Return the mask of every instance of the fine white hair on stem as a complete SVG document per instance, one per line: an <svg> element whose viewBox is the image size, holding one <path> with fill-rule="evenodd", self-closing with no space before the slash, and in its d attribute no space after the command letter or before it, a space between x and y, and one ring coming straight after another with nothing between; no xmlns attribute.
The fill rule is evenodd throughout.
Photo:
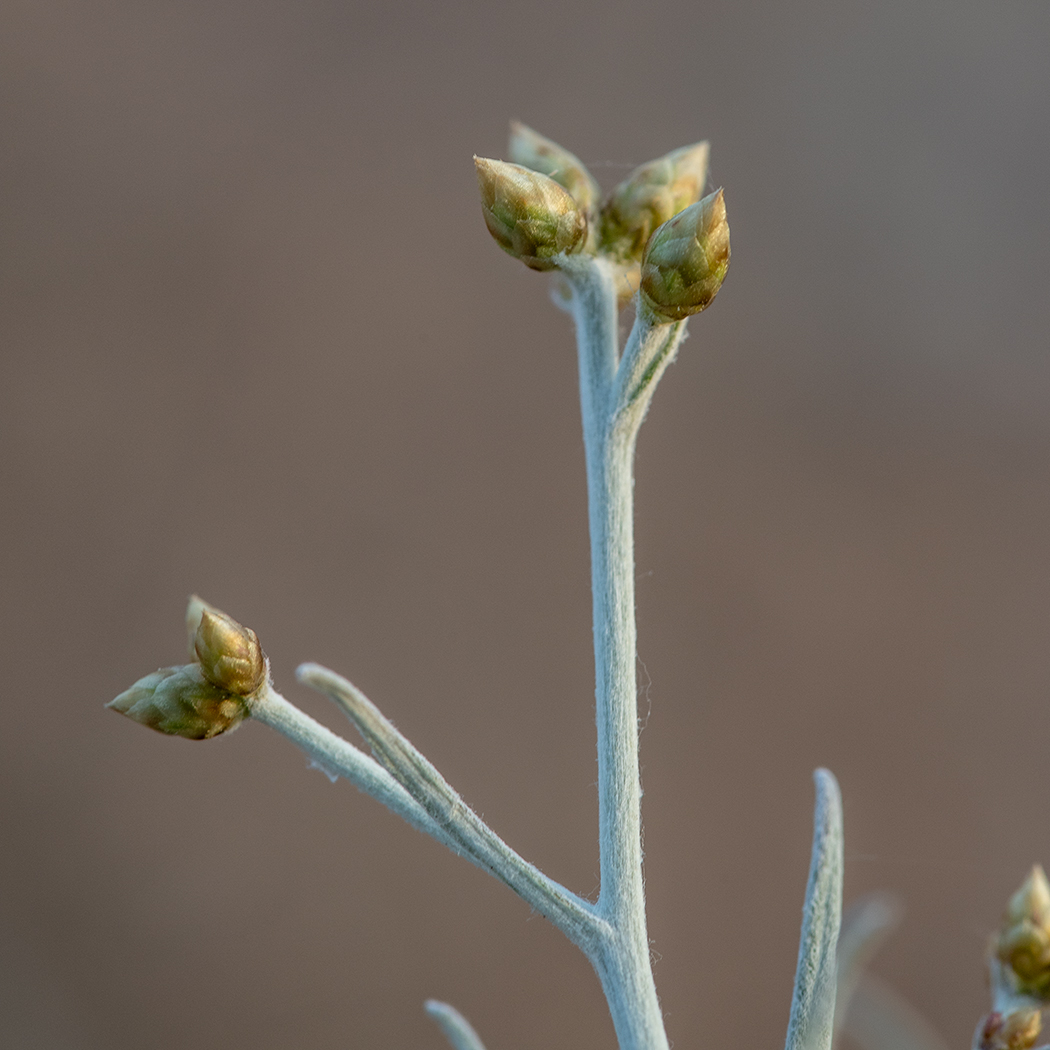
<svg viewBox="0 0 1050 1050"><path fill-rule="evenodd" d="M803 911L803 919L793 997L785 1050L830 1050L832 1043L836 985L836 953L840 927L843 872L843 839L841 797L836 778L827 769L818 769L814 774L816 793L812 855Z"/></svg>
<svg viewBox="0 0 1050 1050"><path fill-rule="evenodd" d="M608 940L607 924L599 917L596 907L542 873L507 845L462 799L440 773L358 688L341 676L315 663L304 664L297 669L298 680L329 697L342 709L371 748L375 763L421 808L439 834L433 835L502 881L591 955L598 941Z"/></svg>
<svg viewBox="0 0 1050 1050"><path fill-rule="evenodd" d="M415 828L432 836L457 852L461 852L444 831L390 773L371 757L318 723L288 701L267 683L259 694L253 698L250 709L252 718L276 730L294 743L320 768L330 776L334 774L348 780L365 793L379 801Z"/></svg>
<svg viewBox="0 0 1050 1050"><path fill-rule="evenodd" d="M618 414L626 413L641 401L641 414L643 418L656 384L669 364L673 361L679 347L686 335L686 321L669 324L657 324L645 307L639 306L636 319L617 369L612 395L612 410Z"/></svg>
<svg viewBox="0 0 1050 1050"><path fill-rule="evenodd" d="M424 1005L425 1010L438 1024L454 1050L485 1050L484 1045L474 1029L462 1014L449 1004L435 1000L427 1000Z"/></svg>

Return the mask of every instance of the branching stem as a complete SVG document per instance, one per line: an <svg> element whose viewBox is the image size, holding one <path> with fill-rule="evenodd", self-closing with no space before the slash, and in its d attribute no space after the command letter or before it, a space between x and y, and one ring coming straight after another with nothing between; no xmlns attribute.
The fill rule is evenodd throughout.
<svg viewBox="0 0 1050 1050"><path fill-rule="evenodd" d="M269 686L252 702L252 716L291 739L323 770L333 776L342 776L416 827L502 881L563 932L589 956L595 949L595 945L608 939L607 927L594 906L546 876L513 850L472 811L426 759L350 683L320 666L309 664L300 669L300 678L346 707L343 698L353 697L353 703L367 705L388 739L378 744L375 730L363 734L377 755L385 756L397 750L409 756L407 764L416 768L400 780L390 769L310 718Z"/></svg>
<svg viewBox="0 0 1050 1050"><path fill-rule="evenodd" d="M354 685L329 670L309 663L298 670L300 679L338 703L370 746L372 757L323 727L267 686L252 700L252 715L291 739L328 773L343 776L412 824L503 881L579 946L593 963L606 995L621 1050L668 1050L652 973L646 925L642 863L638 742L633 534L633 459L637 434L657 382L684 336L684 323L658 325L644 310L639 313L621 362L618 349L616 288L610 264L591 257L573 256L561 260L573 294L567 306L576 321L590 521L595 659L601 890L597 904L590 903L549 878L517 854L469 808L435 768Z"/></svg>
<svg viewBox="0 0 1050 1050"><path fill-rule="evenodd" d="M593 624L595 655L601 889L597 908L614 933L592 959L606 994L621 1050L666 1050L668 1045L652 973L646 923L642 861L636 677L636 640L633 535L633 459L637 434L657 380L673 357L684 331L684 324L656 326L644 312L638 316L622 362L618 360L615 284L608 264L589 258L574 258L562 267L574 289L572 308L577 333L583 429L585 443L592 566Z"/></svg>

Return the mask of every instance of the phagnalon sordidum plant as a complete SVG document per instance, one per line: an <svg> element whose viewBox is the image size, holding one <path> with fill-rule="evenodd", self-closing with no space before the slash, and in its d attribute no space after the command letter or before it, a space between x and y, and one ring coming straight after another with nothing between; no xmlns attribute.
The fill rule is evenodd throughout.
<svg viewBox="0 0 1050 1050"><path fill-rule="evenodd" d="M621 1050L669 1050L650 962L642 871L633 542L633 462L636 439L656 387L685 337L687 320L713 303L731 262L729 230L722 190L706 195L708 143L684 147L640 167L603 199L595 179L573 154L521 124L513 124L508 162L475 158L484 221L499 246L530 268L554 274L553 299L574 321L577 340L591 548L598 757L600 892L593 902L552 880L513 850L465 803L441 774L353 683L312 662L298 667L297 678L337 703L367 745L367 751L336 735L302 712L274 689L270 667L255 633L195 596L186 611L190 663L156 670L111 702L113 709L160 732L201 741L229 731L249 716L283 734L333 777L344 777L410 823L502 881L564 933L590 959L604 990ZM828 1050L860 986L861 969L881 934L893 924L894 909L880 896L859 902L840 929L843 858L841 806L837 782L828 770L817 770L814 837L786 1050ZM1050 992L1050 893L1039 869L1013 903L993 957L1004 991L975 1040L978 1050L1028 1050L1039 1030L1031 1014ZM930 1046L891 1000L867 997L873 1022L849 1030L870 1050ZM425 1005L456 1050L484 1050L476 1032L453 1007L432 1000ZM620 309L634 301L634 325L622 349L618 337Z"/></svg>

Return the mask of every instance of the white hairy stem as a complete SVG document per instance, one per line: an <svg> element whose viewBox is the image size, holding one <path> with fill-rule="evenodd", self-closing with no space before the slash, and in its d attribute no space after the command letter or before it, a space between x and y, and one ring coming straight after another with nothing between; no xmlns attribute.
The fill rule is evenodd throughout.
<svg viewBox="0 0 1050 1050"><path fill-rule="evenodd" d="M303 664L296 673L300 680L336 702L363 736L377 761L427 814L446 845L502 881L585 951L592 951L595 943L607 936L607 927L595 906L548 877L508 846L463 800L439 772L357 687L342 677L316 664Z"/></svg>
<svg viewBox="0 0 1050 1050"><path fill-rule="evenodd" d="M318 768L333 778L341 776L401 817L413 827L430 835L457 852L461 852L416 800L375 760L307 715L287 700L267 682L259 694L251 699L250 708L252 718L276 730L297 745Z"/></svg>
<svg viewBox="0 0 1050 1050"><path fill-rule="evenodd" d="M636 681L636 641L633 533L633 459L637 434L657 379L673 357L684 331L684 325L655 325L645 312L638 316L622 362L618 361L616 292L613 271L607 262L574 256L561 265L574 291L571 309L576 325L589 506L596 685L600 874L599 914L610 924L612 934L591 957L605 992L621 1050L667 1050L668 1044L653 978L646 923L642 860Z"/></svg>
<svg viewBox="0 0 1050 1050"><path fill-rule="evenodd" d="M591 959L606 995L621 1050L667 1050L668 1045L653 979L646 926L642 864L637 710L633 532L633 460L636 437L657 380L675 355L686 325L657 323L641 310L620 362L617 336L618 316L614 275L609 263L580 256L563 259L562 268L573 290L569 309L576 321L591 538L599 803L600 897L594 905L554 882L508 847L460 798L427 759L350 682L316 665L302 665L300 679L338 702L374 752L372 758L305 715L267 685L252 704L252 716L287 736L330 774L343 776L412 824L503 881L568 936Z"/></svg>
<svg viewBox="0 0 1050 1050"><path fill-rule="evenodd" d="M470 809L425 758L379 714L377 710L350 683L320 666L307 664L300 669L301 680L338 700L340 693L359 696L389 728L392 741L412 757L417 769L401 781L379 762L312 719L267 685L251 705L252 717L277 730L297 745L326 773L346 779L416 827L503 882L589 954L596 942L607 939L606 925L593 905L555 882L515 852ZM375 747L375 740L368 737L369 745Z"/></svg>
<svg viewBox="0 0 1050 1050"><path fill-rule="evenodd" d="M328 773L345 777L413 825L504 882L576 943L592 962L606 995L620 1050L669 1050L652 972L646 922L642 860L637 706L633 528L633 461L637 435L657 383L685 336L685 322L661 324L642 306L620 360L615 273L612 264L586 255L562 256L557 262L572 292L557 303L574 317L577 337L591 545L599 813L600 895L594 905L547 877L508 846L466 804L429 762L351 682L315 664L301 666L299 679L329 696L343 709L372 750L373 758L315 722L266 685L251 701L251 715L287 736ZM841 802L833 775L818 769L814 844L786 1050L830 1050L835 1002L835 950L840 918L842 873ZM453 1007L432 1001L426 1005L456 1050L484 1050L475 1032Z"/></svg>

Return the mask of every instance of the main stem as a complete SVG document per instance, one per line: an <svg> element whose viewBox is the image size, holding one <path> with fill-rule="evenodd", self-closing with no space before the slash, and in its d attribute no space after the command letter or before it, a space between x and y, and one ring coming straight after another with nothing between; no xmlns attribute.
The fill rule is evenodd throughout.
<svg viewBox="0 0 1050 1050"><path fill-rule="evenodd" d="M591 957L603 986L621 1050L669 1050L652 973L646 924L642 862L636 678L636 639L633 538L633 456L640 413L617 418L611 401L618 356L616 295L611 273L601 262L590 261L570 275L574 290L573 312L576 321L587 476L592 570L593 624L595 651L601 889L597 908L613 931Z"/></svg>

